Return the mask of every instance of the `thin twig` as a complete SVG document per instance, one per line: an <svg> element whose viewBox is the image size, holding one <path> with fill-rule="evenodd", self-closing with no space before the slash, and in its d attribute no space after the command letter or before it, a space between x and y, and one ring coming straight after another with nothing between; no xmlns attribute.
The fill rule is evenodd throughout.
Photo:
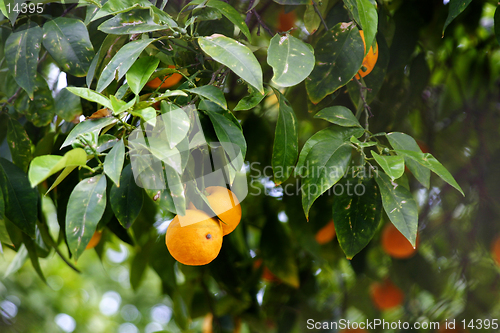
<svg viewBox="0 0 500 333"><path fill-rule="evenodd" d="M327 25L323 18L321 13L318 8L317 4L315 0L312 0L312 3L315 11L319 17L325 29L326 30L328 31L329 30Z"/></svg>
<svg viewBox="0 0 500 333"><path fill-rule="evenodd" d="M355 76L354 79L356 81L360 88L360 96L363 102L365 110L366 110L369 112L369 116L372 117L373 115L371 111L371 109L366 101L366 99L363 93L363 90L367 90L370 91L371 89L364 86Z"/></svg>
<svg viewBox="0 0 500 333"><path fill-rule="evenodd" d="M245 24L248 26L249 25L253 12L252 14L252 10L251 10L254 4L255 0L250 0L248 8L247 13L245 20Z"/></svg>
<svg viewBox="0 0 500 333"><path fill-rule="evenodd" d="M268 32L271 37L275 35L274 34L270 28L262 21L260 16L257 11L253 10L252 11L256 17L260 25L261 26Z"/></svg>

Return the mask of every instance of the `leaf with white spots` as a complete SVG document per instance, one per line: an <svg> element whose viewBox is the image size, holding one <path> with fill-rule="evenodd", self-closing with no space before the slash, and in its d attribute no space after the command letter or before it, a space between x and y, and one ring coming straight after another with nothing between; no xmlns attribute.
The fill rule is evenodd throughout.
<svg viewBox="0 0 500 333"><path fill-rule="evenodd" d="M219 34L215 34L210 36L198 38L199 45L205 53L206 53L216 61L226 66L230 69L237 75L246 81L264 95L262 69L257 59L249 48L231 38Z"/></svg>
<svg viewBox="0 0 500 333"><path fill-rule="evenodd" d="M29 97L32 98L36 85L38 58L40 50L43 33L41 28L36 25L27 28L27 25L24 25L19 28L17 32L12 33L7 39L5 43L5 58L10 72L19 86L20 86L27 92Z"/></svg>
<svg viewBox="0 0 500 333"><path fill-rule="evenodd" d="M339 23L330 30L326 32L318 41L315 48L315 53L316 63L314 69L310 75L306 80L306 89L310 99L314 104L319 103L322 99L331 94L341 87L347 84L355 75L361 66L364 56L364 46L358 28L352 23Z"/></svg>
<svg viewBox="0 0 500 333"><path fill-rule="evenodd" d="M267 62L273 69L274 75L272 79L274 83L283 87L293 86L303 81L312 71L314 67L315 61L313 50L311 46L288 34L283 35L276 34L271 40L268 50Z"/></svg>
<svg viewBox="0 0 500 333"><path fill-rule="evenodd" d="M90 41L89 34L84 23L77 19L62 17L44 23L43 32L43 44L45 48L60 67L65 72L78 77L82 77L86 75L94 55L93 45Z"/></svg>
<svg viewBox="0 0 500 333"><path fill-rule="evenodd" d="M106 177L102 174L94 177L83 179L73 190L68 200L66 219L66 234L68 246L76 261L84 251L88 243L96 230L96 227L104 212L106 205Z"/></svg>
<svg viewBox="0 0 500 333"><path fill-rule="evenodd" d="M379 188L373 178L364 179L358 178L345 178L335 186L334 191L335 197L332 208L332 215L339 244L346 255L349 260L365 247L373 237L376 232L381 219L382 207L382 203Z"/></svg>
<svg viewBox="0 0 500 333"><path fill-rule="evenodd" d="M389 218L394 225L408 240L415 247L417 234L418 220L418 214L417 205L410 191L403 186L391 181L385 173L379 172L375 178L376 181L379 186L382 199L383 206Z"/></svg>

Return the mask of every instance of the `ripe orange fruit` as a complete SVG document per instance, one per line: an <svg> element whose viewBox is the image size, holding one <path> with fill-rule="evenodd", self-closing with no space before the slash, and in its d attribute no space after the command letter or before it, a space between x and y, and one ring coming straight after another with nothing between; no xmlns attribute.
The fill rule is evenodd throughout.
<svg viewBox="0 0 500 333"><path fill-rule="evenodd" d="M376 51L374 51L372 46L371 46L369 51L366 55L363 60L361 69L357 72L359 73L354 76L359 80L362 77L364 77L370 73L373 69L378 59L378 43L376 43ZM364 37L364 32L361 30L359 30L364 45L364 49L366 53L366 45Z"/></svg>
<svg viewBox="0 0 500 333"><path fill-rule="evenodd" d="M166 234L166 245L171 255L178 261L186 265L204 265L209 263L216 258L219 253L222 246L222 229L219 222L202 211L198 210L187 209L184 216L177 215L168 226ZM181 226L181 220L184 226Z"/></svg>
<svg viewBox="0 0 500 333"><path fill-rule="evenodd" d="M295 26L296 18L297 20L296 15L294 11L291 11L287 13L285 13L284 9L282 9L279 14L278 19L278 23L277 30L281 32L283 32L287 31L291 29Z"/></svg>
<svg viewBox="0 0 500 333"><path fill-rule="evenodd" d="M402 291L388 279L383 282L377 282L373 283L370 287L370 296L375 307L380 310L384 310L391 309L403 303L404 295Z"/></svg>
<svg viewBox="0 0 500 333"><path fill-rule="evenodd" d="M241 219L241 207L236 195L226 188L221 186L210 186L205 189L208 194L207 198L213 211L217 214L218 218L222 221L221 225L223 230L223 235L226 235L232 232L238 225Z"/></svg>
<svg viewBox="0 0 500 333"><path fill-rule="evenodd" d="M493 241L491 245L491 252L496 263L496 264L500 266L500 235L493 240Z"/></svg>
<svg viewBox="0 0 500 333"><path fill-rule="evenodd" d="M91 249L95 247L99 242L102 236L102 231L96 231L91 238L88 244L87 243L86 249Z"/></svg>
<svg viewBox="0 0 500 333"><path fill-rule="evenodd" d="M163 89L169 88L175 85L182 79L182 75L177 73L173 73L161 78L157 77L150 81L146 83L146 87L147 86L153 89L157 89L159 86L162 90ZM171 65L167 66L170 68L175 68L175 66Z"/></svg>
<svg viewBox="0 0 500 333"><path fill-rule="evenodd" d="M336 235L334 223L333 219L332 219L322 228L316 233L315 238L317 242L321 245L325 244L331 241L335 236Z"/></svg>
<svg viewBox="0 0 500 333"><path fill-rule="evenodd" d="M393 258L402 259L408 258L412 256L416 251L416 250L401 232L391 223L387 223L384 228L382 232L381 243L383 250ZM418 237L417 240L418 243Z"/></svg>

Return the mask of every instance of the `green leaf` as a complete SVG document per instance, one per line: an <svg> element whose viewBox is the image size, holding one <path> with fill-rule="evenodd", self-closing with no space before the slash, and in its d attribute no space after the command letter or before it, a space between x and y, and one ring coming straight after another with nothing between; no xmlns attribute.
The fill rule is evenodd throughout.
<svg viewBox="0 0 500 333"><path fill-rule="evenodd" d="M373 44L377 32L378 20L378 15L376 7L376 3L369 0L356 0L357 10L359 20L358 22L361 27L363 31L366 45L366 53L368 53L371 45Z"/></svg>
<svg viewBox="0 0 500 333"><path fill-rule="evenodd" d="M61 146L61 148L70 145L77 140L77 137L86 133L90 133L96 131L98 131L103 128L116 122L117 120L114 118L110 118L104 117L106 118L90 119L86 120L76 125L71 131L68 135L66 139Z"/></svg>
<svg viewBox="0 0 500 333"><path fill-rule="evenodd" d="M433 156L431 154L427 153L416 152L408 150L399 150L395 149L396 153L401 156L409 158L432 171L435 173L443 180L459 191L463 196L465 196L464 192L447 169Z"/></svg>
<svg viewBox="0 0 500 333"><path fill-rule="evenodd" d="M444 33L447 27L458 15L464 11L471 2L473 0L450 0L448 5L449 9L448 16L446 20L443 29L442 34L444 37Z"/></svg>
<svg viewBox="0 0 500 333"><path fill-rule="evenodd" d="M68 246L76 261L85 250L88 243L96 230L96 227L104 212L106 205L106 177L102 175L98 175L91 178L86 178L79 182L70 195L68 203L65 223L66 223L65 229Z"/></svg>
<svg viewBox="0 0 500 333"><path fill-rule="evenodd" d="M95 102L109 109L113 109L111 103L108 98L101 94L87 88L73 87L66 87L65 89L78 96L92 102Z"/></svg>
<svg viewBox="0 0 500 333"><path fill-rule="evenodd" d="M313 71L315 60L312 48L298 39L288 34L284 35L277 34L271 39L267 54L267 62L273 69L274 74L272 80L276 84L283 87L287 87L296 85L303 81Z"/></svg>
<svg viewBox="0 0 500 333"><path fill-rule="evenodd" d="M497 7L494 14L494 29L496 38L498 43L500 44L500 6L497 6Z"/></svg>
<svg viewBox="0 0 500 333"><path fill-rule="evenodd" d="M393 132L386 135L387 138L394 149L404 150L408 150L420 153L422 152L416 141L410 136L406 134L398 132ZM419 163L408 157L404 157L405 163L408 168L415 177L424 187L429 188L430 184L430 171L425 167L419 164Z"/></svg>
<svg viewBox="0 0 500 333"><path fill-rule="evenodd" d="M375 179L379 187L382 198L383 207L389 218L396 227L408 240L415 247L417 234L418 220L418 212L416 203L411 193L407 189L400 185L391 181L387 175L379 171Z"/></svg>
<svg viewBox="0 0 500 333"><path fill-rule="evenodd" d="M125 148L124 143L122 138L120 141L118 141L107 155L104 162L104 171L107 176L111 179L116 186L120 187L120 177L125 157Z"/></svg>
<svg viewBox="0 0 500 333"><path fill-rule="evenodd" d="M322 22L320 17L316 11L314 6L311 2L307 4L303 19L305 28L311 35L315 33L320 26ZM316 2L317 8L323 18L327 12L328 6L328 0L325 0L320 2Z"/></svg>
<svg viewBox="0 0 500 333"><path fill-rule="evenodd" d="M175 214L176 212L176 208L171 194L169 189L159 189L161 190L144 188L145 191L148 196L158 205L160 209L171 212Z"/></svg>
<svg viewBox="0 0 500 333"><path fill-rule="evenodd" d="M121 79L135 62L138 57L142 52L154 39L139 39L131 42L122 47L114 56L110 62L105 66L97 83L96 91L101 92L114 80L116 75L117 80Z"/></svg>
<svg viewBox="0 0 500 333"><path fill-rule="evenodd" d="M306 170L304 166L307 157L312 148L319 143L326 141L332 142L332 146L338 147L343 143L348 141L352 136L359 137L363 135L364 131L362 128L347 128L334 125L328 128L322 130L316 133L307 140L302 149L300 153L295 172L295 176L302 176L305 174Z"/></svg>
<svg viewBox="0 0 500 333"><path fill-rule="evenodd" d="M54 116L55 111L54 104L54 100L52 96L52 92L44 78L40 75L35 78L36 85L34 89L34 96L33 100L28 100L28 109L24 112L26 119L34 125L38 127L42 127L48 125L52 120Z"/></svg>
<svg viewBox="0 0 500 333"><path fill-rule="evenodd" d="M29 167L28 176L31 186L34 187L52 175L66 167L76 167L86 165L87 159L87 155L84 149L76 148L67 152L64 156L48 155L39 156L33 159Z"/></svg>
<svg viewBox="0 0 500 333"><path fill-rule="evenodd" d="M26 132L19 122L9 118L8 122L7 139L11 154L14 164L26 172L29 164L32 158L31 147L32 146L31 141Z"/></svg>
<svg viewBox="0 0 500 333"><path fill-rule="evenodd" d="M226 115L211 111L206 111L214 127L218 139L224 150L229 157L236 170L240 170L243 165L243 161L245 157L247 148L246 141L241 129L235 124L234 120L236 120L232 114L228 113ZM234 118L232 120L228 118Z"/></svg>
<svg viewBox="0 0 500 333"><path fill-rule="evenodd" d="M156 110L152 107L147 107L147 108L136 110L130 111L130 114L140 117L143 121L149 124L154 127L156 124Z"/></svg>
<svg viewBox="0 0 500 333"><path fill-rule="evenodd" d="M375 146L378 144L374 141L371 141L363 142L356 138L357 137L352 136L350 139L350 142L362 148L373 147L371 146Z"/></svg>
<svg viewBox="0 0 500 333"><path fill-rule="evenodd" d="M110 0L105 3L92 19L91 22L106 16L110 15L114 15L132 10L134 8L148 8L152 6L152 3L147 0Z"/></svg>
<svg viewBox="0 0 500 333"><path fill-rule="evenodd" d="M43 45L62 70L65 72L78 77L82 77L86 75L91 63L94 53L93 47L90 41L89 34L84 23L78 19L63 17L58 17L45 23L43 29Z"/></svg>
<svg viewBox="0 0 500 333"><path fill-rule="evenodd" d="M351 160L352 149L350 143L344 143L337 145L339 140L333 139L328 139L317 143L312 147L307 155L305 163L305 172L302 181L302 204L307 220L309 217L309 210L316 199L341 179L344 175Z"/></svg>
<svg viewBox="0 0 500 333"><path fill-rule="evenodd" d="M161 101L161 111L162 113L161 118L165 129L165 133L169 144L170 149L172 149L184 139L188 133L190 126L190 122L189 118L184 110L173 105L169 104L165 101Z"/></svg>
<svg viewBox="0 0 500 333"><path fill-rule="evenodd" d="M159 58L153 57L144 57L138 59L132 66L126 74L126 78L130 88L137 96L149 80L149 79L155 70L158 66L159 62Z"/></svg>
<svg viewBox="0 0 500 333"><path fill-rule="evenodd" d="M111 207L117 219L124 228L129 228L136 220L142 208L143 202L143 194L141 188L137 186L134 177L131 167L131 163L123 168L120 178L120 187L118 187L114 184L111 188L110 195L110 201Z"/></svg>
<svg viewBox="0 0 500 333"><path fill-rule="evenodd" d="M13 244L8 233L8 232L7 228L5 224L6 223L5 212L5 203L4 196L2 188L2 186L0 186L0 243L8 244L9 245L13 245Z"/></svg>
<svg viewBox="0 0 500 333"><path fill-rule="evenodd" d="M273 88L275 94L278 100L279 108L278 117L276 125L274 142L273 146L272 163L275 184L278 185L282 183L288 179L292 173L293 167L297 161L298 153L298 123L295 113L287 99L277 90Z"/></svg>
<svg viewBox="0 0 500 333"><path fill-rule="evenodd" d="M241 30L241 31L247 38L251 43L251 35L248 27L238 11L232 6L222 1L216 0L209 0L206 4L206 6L217 9L230 21Z"/></svg>
<svg viewBox="0 0 500 333"><path fill-rule="evenodd" d="M358 120L354 115L351 110L343 106L331 106L333 107L328 107L318 112L313 118L319 118L344 127L361 127L361 126Z"/></svg>
<svg viewBox="0 0 500 333"><path fill-rule="evenodd" d="M250 86L248 86L249 94L240 100L236 106L233 110L234 111L240 111L249 110L255 107L263 100L266 95L256 90Z"/></svg>
<svg viewBox="0 0 500 333"><path fill-rule="evenodd" d="M117 35L126 34L138 34L168 29L169 26L157 24L154 20L149 9L135 9L127 12L118 14L110 19L101 24L98 28L101 31L107 34L113 34Z"/></svg>
<svg viewBox="0 0 500 333"><path fill-rule="evenodd" d="M46 283L46 281L43 273L41 269L37 253L37 248L36 244L33 240L33 239L28 236L24 234L22 236L24 245L25 245L32 264L39 277Z"/></svg>
<svg viewBox="0 0 500 333"><path fill-rule="evenodd" d="M354 23L339 23L334 27L323 35L318 41L315 50L316 63L314 69L309 77L306 81L306 89L310 99L315 104L320 102L323 98L332 93L349 82L355 75L361 66L364 56L364 49L362 40L358 30Z"/></svg>
<svg viewBox="0 0 500 333"><path fill-rule="evenodd" d="M218 105L224 109L227 109L227 103L223 93L222 90L214 86L210 85L205 85L205 86L189 89L184 90L193 93L199 95L206 98L211 101Z"/></svg>
<svg viewBox="0 0 500 333"><path fill-rule="evenodd" d="M275 275L281 280L287 284L295 288L299 288L299 278L298 267L294 253L291 245L292 243L289 236L281 223L276 219L269 216L262 230L260 241L260 248L263 259L263 264Z"/></svg>
<svg viewBox="0 0 500 333"><path fill-rule="evenodd" d="M28 25L23 25L15 32L10 35L5 42L5 58L10 72L19 86L21 86L27 93L32 100L36 84L38 59L43 35L42 29L38 25L34 25L28 28Z"/></svg>
<svg viewBox="0 0 500 333"><path fill-rule="evenodd" d="M35 237L35 227L37 219L38 209L38 194L36 189L31 188L27 175L19 168L7 160L0 158L0 185L3 192L5 204L5 216L27 235L33 238Z"/></svg>
<svg viewBox="0 0 500 333"><path fill-rule="evenodd" d="M88 71L86 79L87 86L91 87L94 76L99 69L101 67L106 65L127 40L128 36L122 35L108 35L104 40L101 45L98 52L94 57ZM102 61L104 63L100 66Z"/></svg>
<svg viewBox="0 0 500 333"><path fill-rule="evenodd" d="M76 117L82 115L82 108L80 98L76 95L72 93L67 89L62 89L57 95L55 99L55 114L59 117L63 119L68 122L74 121Z"/></svg>
<svg viewBox="0 0 500 333"><path fill-rule="evenodd" d="M390 177L392 181L401 177L404 173L404 158L401 156L394 156L378 155L375 151L371 151L372 155L377 163L378 163L385 173Z"/></svg>
<svg viewBox="0 0 500 333"><path fill-rule="evenodd" d="M16 255L12 260L9 265L3 276L3 280L4 279L16 272L23 266L26 261L28 257L28 252L25 245L23 243L17 252Z"/></svg>
<svg viewBox="0 0 500 333"><path fill-rule="evenodd" d="M237 75L246 81L264 95L262 72L261 66L250 49L234 40L225 36L217 34L211 36L198 38L199 45L205 53L206 53L216 61L226 66L230 69Z"/></svg>
<svg viewBox="0 0 500 333"><path fill-rule="evenodd" d="M382 207L381 196L377 185L373 178L364 179L358 178L348 178L343 180L333 187L333 191L336 196L332 206L332 215L334 222L338 241L348 260L350 260L368 244L376 232L381 219Z"/></svg>

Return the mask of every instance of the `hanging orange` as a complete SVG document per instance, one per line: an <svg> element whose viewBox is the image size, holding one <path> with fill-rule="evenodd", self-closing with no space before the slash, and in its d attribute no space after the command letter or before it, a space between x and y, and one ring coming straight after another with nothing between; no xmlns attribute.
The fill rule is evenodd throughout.
<svg viewBox="0 0 500 333"><path fill-rule="evenodd" d="M382 310L388 310L401 305L404 299L404 292L395 285L388 279L387 279L382 282L377 282L373 283L370 287L370 294L372 301L377 309Z"/></svg>
<svg viewBox="0 0 500 333"><path fill-rule="evenodd" d="M378 44L376 43L376 48L375 52L371 46L369 51L364 58L363 61L361 68L355 76L358 80L362 77L364 77L370 73L373 69L375 66L378 59ZM361 30L359 30L364 46L364 49L366 53L366 45L364 37L364 32Z"/></svg>
<svg viewBox="0 0 500 333"><path fill-rule="evenodd" d="M175 85L182 79L182 75L177 73L173 73L168 75L163 78L161 78L157 77L150 81L145 84L150 88L155 89L159 88L164 89L169 88ZM167 66L170 68L175 68L175 66L171 65Z"/></svg>
<svg viewBox="0 0 500 333"><path fill-rule="evenodd" d="M414 255L416 250L401 232L391 223L387 223L384 228L382 232L381 243L383 250L393 258L402 259L408 258Z"/></svg>

